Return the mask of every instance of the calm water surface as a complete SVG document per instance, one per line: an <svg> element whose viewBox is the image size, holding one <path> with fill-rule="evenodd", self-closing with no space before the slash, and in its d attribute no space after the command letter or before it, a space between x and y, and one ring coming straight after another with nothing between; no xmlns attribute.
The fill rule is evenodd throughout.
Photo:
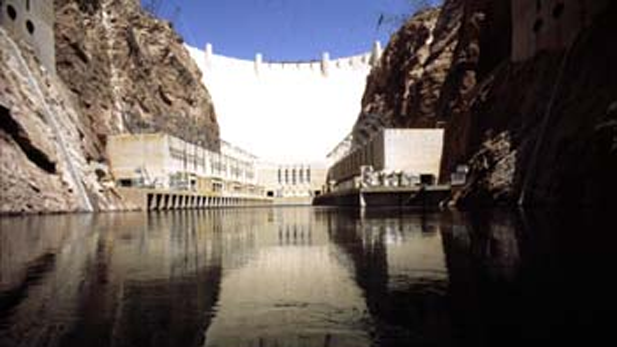
<svg viewBox="0 0 617 347"><path fill-rule="evenodd" d="M406 346L519 346L537 342L552 344L564 342L587 343L614 339L617 285L613 284L616 275L615 228L611 216L573 212L538 212L525 214L500 211L428 213L424 215L409 211L367 211L301 208L239 209L153 214L112 214L7 218L0 219L0 346Z"/></svg>

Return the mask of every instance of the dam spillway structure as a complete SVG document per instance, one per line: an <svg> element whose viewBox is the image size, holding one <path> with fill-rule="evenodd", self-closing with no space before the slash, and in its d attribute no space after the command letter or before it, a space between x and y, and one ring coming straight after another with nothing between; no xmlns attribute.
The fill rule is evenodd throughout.
<svg viewBox="0 0 617 347"><path fill-rule="evenodd" d="M212 45L208 44L204 50L186 46L202 71L204 83L211 95L217 111L222 137L245 148L267 161L284 164L301 162L307 165L318 162L323 162L327 153L340 139L340 135L348 132L349 125L354 123L361 109L361 101L366 84L366 79L373 66L377 64L382 52L381 45L376 41L371 51L348 57L331 59L329 52L322 53L319 59L304 61L270 62L260 53L256 54L254 60L245 60L216 54Z"/></svg>

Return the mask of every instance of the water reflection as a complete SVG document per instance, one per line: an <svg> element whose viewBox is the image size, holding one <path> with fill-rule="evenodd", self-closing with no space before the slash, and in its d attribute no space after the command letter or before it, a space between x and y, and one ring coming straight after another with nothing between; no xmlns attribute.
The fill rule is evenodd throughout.
<svg viewBox="0 0 617 347"><path fill-rule="evenodd" d="M0 346L296 346L519 345L534 342L578 341L588 342L608 335L616 305L612 298L617 287L611 283L614 235L602 225L604 216L544 211L522 214L503 211L420 214L398 210L366 211L330 209L291 208L287 209L236 209L179 213L55 216L0 219Z"/></svg>
<svg viewBox="0 0 617 347"><path fill-rule="evenodd" d="M459 343L465 345L486 345L519 346L534 343L578 343L586 345L612 339L611 329L617 309L615 294L617 287L612 277L615 254L614 246L617 236L614 232L614 222L607 211L563 211L537 210L524 213L514 213L506 211L481 211L465 214L453 214L444 219L442 232L450 282L451 321L455 323Z"/></svg>

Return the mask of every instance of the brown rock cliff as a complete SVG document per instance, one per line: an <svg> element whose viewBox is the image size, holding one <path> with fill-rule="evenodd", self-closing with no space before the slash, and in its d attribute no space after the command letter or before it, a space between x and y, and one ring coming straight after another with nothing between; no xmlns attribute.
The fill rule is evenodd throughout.
<svg viewBox="0 0 617 347"><path fill-rule="evenodd" d="M514 23L510 1L466 0L446 0L432 33L426 34L431 25L417 25L426 22L424 13L415 16L393 37L385 52L380 66L372 71L363 101L363 112L355 127L362 130L368 114L376 114L381 125L399 127L427 127L444 126L446 130L441 177L447 179L456 165L468 163L471 169L468 185L454 198L461 205L523 204L528 205L599 205L614 204L617 193L617 123L617 77L614 63L617 59L617 50L612 41L617 30L616 5L612 4L587 21L571 44L561 47L548 39L547 49L540 50L531 59L513 62L511 58ZM428 68L435 59L418 59L428 49L433 57L439 50L434 47L444 47L439 67L432 70ZM417 45L417 37L434 37L423 45ZM552 20L558 21L560 12L551 8ZM566 10L575 5L573 1L565 1ZM447 23L446 29L439 33L440 23ZM415 75L408 71L422 71Z"/></svg>
<svg viewBox="0 0 617 347"><path fill-rule="evenodd" d="M80 105L93 133L99 138L119 132L151 132L162 131L217 151L219 147L219 130L211 97L201 82L202 74L183 45L183 41L175 32L169 23L155 18L144 11L135 0L56 0L57 25L56 36L58 73L73 92ZM103 142L98 140L96 148L102 148Z"/></svg>
<svg viewBox="0 0 617 347"><path fill-rule="evenodd" d="M125 204L114 190L105 156L105 140L107 135L123 132L147 132L162 131L214 150L219 148L218 126L210 96L201 82L201 73L184 47L181 39L166 22L154 18L142 11L137 0L56 0L56 24L57 76L41 69L32 48L0 27L0 214L62 212L126 209L132 207Z"/></svg>

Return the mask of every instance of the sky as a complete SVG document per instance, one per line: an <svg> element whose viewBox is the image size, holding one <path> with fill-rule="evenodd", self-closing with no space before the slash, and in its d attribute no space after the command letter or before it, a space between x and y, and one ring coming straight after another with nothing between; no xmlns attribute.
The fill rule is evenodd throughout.
<svg viewBox="0 0 617 347"><path fill-rule="evenodd" d="M328 52L332 58L350 56L369 51L377 39L385 46L390 36L403 22L403 18L414 12L418 4L439 4L439 0L264 0L142 0L142 5L159 4L156 8L157 15L171 21L189 45L203 49L206 43L211 43L216 54L245 59L254 59L256 53L262 53L265 61L292 61L320 59L322 52Z"/></svg>

